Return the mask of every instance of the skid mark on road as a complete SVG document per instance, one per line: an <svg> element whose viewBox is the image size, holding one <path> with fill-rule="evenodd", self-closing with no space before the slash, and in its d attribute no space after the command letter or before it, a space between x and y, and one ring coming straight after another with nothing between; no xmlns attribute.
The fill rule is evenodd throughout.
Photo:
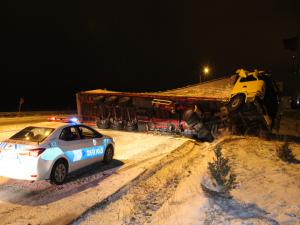
<svg viewBox="0 0 300 225"><path fill-rule="evenodd" d="M147 170L129 183L124 186L112 195L93 206L88 210L79 218L72 223L73 224L87 223L96 224L142 224L149 221L153 213L159 209L163 204L174 192L179 182L185 177L190 176L189 165L200 155L199 148L195 149L195 144L191 142L186 142L186 143L163 158L157 163L152 166ZM124 204L130 212L127 216L117 219L121 213L118 210L124 210Z"/></svg>

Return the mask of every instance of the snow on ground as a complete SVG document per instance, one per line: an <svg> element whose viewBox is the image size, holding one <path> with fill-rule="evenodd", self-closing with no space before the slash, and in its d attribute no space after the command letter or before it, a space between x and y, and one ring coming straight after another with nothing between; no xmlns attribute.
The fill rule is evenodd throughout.
<svg viewBox="0 0 300 225"><path fill-rule="evenodd" d="M27 126L28 126L34 123L41 122L47 120L48 117L46 116L25 116L27 117L8 118L0 118L0 139L2 140L8 137Z"/></svg>
<svg viewBox="0 0 300 225"><path fill-rule="evenodd" d="M135 159L137 160L143 158L147 154L151 154L155 152L149 152L149 149L156 149L156 155L159 151L159 155L168 153L170 151L167 149L173 149L177 148L180 144L189 139L183 138L177 138L165 135L159 135L151 133L136 133L120 131L108 130L102 130L98 129L99 132L110 136L114 139L117 144L118 142L117 151L114 157L119 160ZM128 141L130 140L134 137L134 141ZM169 139L171 141L165 141Z"/></svg>
<svg viewBox="0 0 300 225"><path fill-rule="evenodd" d="M199 186L201 178L205 171L208 164L196 167L196 174L191 177L179 186L173 197L167 201L165 205L157 212L153 218L153 224L241 224L300 224L300 164L288 164L279 160L276 155L275 149L283 143L267 141L252 137L233 137L227 138L220 142L224 155L229 158L233 170L237 175L238 187L232 191L233 199L225 199L206 195ZM295 155L300 159L300 145L292 143L291 147Z"/></svg>
<svg viewBox="0 0 300 225"><path fill-rule="evenodd" d="M241 140L225 143L223 145L224 151L232 161L232 165L238 176L240 185L238 189L234 190L233 194L237 202L244 202L249 205L254 203L258 209L261 209L268 213L267 217L275 220L282 224L300 224L300 163L293 163L289 164L280 160L276 155L276 149L283 143L267 141L263 141L257 138L246 138ZM291 147L293 152L300 161L300 146L297 144L292 144Z"/></svg>
<svg viewBox="0 0 300 225"><path fill-rule="evenodd" d="M160 225L221 224L300 224L300 164L282 162L276 155L276 150L283 142L267 141L253 137L225 136L212 143L199 143L182 138L142 133L135 133L107 130L100 130L100 132L114 137L117 146L114 164L110 167L100 166L90 168L72 176L66 184L59 187L54 187L43 181L34 183L6 179L0 177L0 224L67 224L82 215L74 224L156 224ZM228 158L233 171L237 174L238 187L232 191L233 199L226 199L204 193L200 185L203 175L207 173L207 163L213 159L213 150L217 143L221 145L224 156ZM300 145L292 142L290 146L298 161L300 159ZM8 130L15 127L5 125L5 132L0 133L0 140L8 136ZM23 123L16 125L21 126L28 125Z"/></svg>
<svg viewBox="0 0 300 225"><path fill-rule="evenodd" d="M299 110L287 109L283 108L283 106L279 105L284 109L280 109L279 114L277 117L278 118L277 125L273 130L273 134L274 133L281 135L288 135L293 136L300 137L300 114Z"/></svg>
<svg viewBox="0 0 300 225"><path fill-rule="evenodd" d="M199 165L202 157L201 150L205 149L206 145L202 143L201 147L192 142L187 142L186 144L173 151L156 163L146 171L133 182L124 187L124 190L114 194L108 201L103 201L95 208L86 214L79 220L73 224L116 224L142 224L151 222L152 216L158 209L162 207L165 203L174 193L181 182L190 176L191 168L195 165Z"/></svg>
<svg viewBox="0 0 300 225"><path fill-rule="evenodd" d="M171 136L149 134L145 133L132 133L117 131L101 130L102 133L112 136L116 141L115 158L112 164L107 166L102 164L94 165L78 172L69 177L65 185L57 186L53 186L45 181L34 182L14 180L0 177L0 224L67 224L78 217L87 210L111 195L123 186L130 182L145 171L149 167L162 158L168 153L185 143L186 139L170 137ZM20 129L26 126L35 124L36 120L29 119L19 124L14 124L10 126L6 124L0 126L2 129L0 136L0 141L8 137L15 132L15 125Z"/></svg>
<svg viewBox="0 0 300 225"><path fill-rule="evenodd" d="M172 153L164 158L156 165L148 169L155 172L147 176L142 177L135 184L121 194L113 197L111 201L104 202L97 208L86 214L74 224L142 224L175 225L208 224L300 224L300 164L290 164L280 161L277 157L275 151L283 143L262 140L254 137L232 137L226 137L211 144L196 144L191 151L186 151L183 155ZM233 198L226 199L204 193L200 185L201 179L207 172L207 163L213 159L213 148L220 143L224 157L229 158L232 169L237 175L238 186L232 193ZM298 159L300 159L300 144L291 144L291 148ZM175 159L170 163L164 163L167 158Z"/></svg>
<svg viewBox="0 0 300 225"><path fill-rule="evenodd" d="M21 117L0 117L0 139L2 140L9 137L10 136L20 130L35 123L47 121L50 116L53 116L50 111L49 114L43 115L19 116ZM70 114L59 114L58 116L64 117L67 116L73 116Z"/></svg>

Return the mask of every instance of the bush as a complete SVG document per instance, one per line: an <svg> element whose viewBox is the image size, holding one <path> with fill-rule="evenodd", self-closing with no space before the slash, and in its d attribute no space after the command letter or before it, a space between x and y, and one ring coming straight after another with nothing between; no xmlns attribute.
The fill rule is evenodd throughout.
<svg viewBox="0 0 300 225"><path fill-rule="evenodd" d="M286 142L276 150L277 156L282 160L286 162L291 162L295 161L295 157L292 152L290 148L289 149L289 145L288 142Z"/></svg>
<svg viewBox="0 0 300 225"><path fill-rule="evenodd" d="M236 175L230 172L231 168L228 164L228 159L227 159L222 156L221 148L222 147L218 146L214 149L214 152L216 157L213 162L209 162L208 164L208 168L212 176L215 180L217 184L221 187L221 192L224 194L229 196L230 192L230 190L236 187Z"/></svg>

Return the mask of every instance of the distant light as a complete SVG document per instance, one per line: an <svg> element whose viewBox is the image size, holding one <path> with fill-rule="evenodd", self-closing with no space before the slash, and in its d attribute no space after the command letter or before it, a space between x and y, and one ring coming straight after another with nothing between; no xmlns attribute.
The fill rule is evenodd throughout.
<svg viewBox="0 0 300 225"><path fill-rule="evenodd" d="M56 120L56 117L50 117L49 120L54 121Z"/></svg>
<svg viewBox="0 0 300 225"><path fill-rule="evenodd" d="M70 120L70 122L77 123L78 123L78 118L74 117L73 116Z"/></svg>
<svg viewBox="0 0 300 225"><path fill-rule="evenodd" d="M205 75L209 74L210 70L211 69L207 66L205 66L203 70L203 71Z"/></svg>

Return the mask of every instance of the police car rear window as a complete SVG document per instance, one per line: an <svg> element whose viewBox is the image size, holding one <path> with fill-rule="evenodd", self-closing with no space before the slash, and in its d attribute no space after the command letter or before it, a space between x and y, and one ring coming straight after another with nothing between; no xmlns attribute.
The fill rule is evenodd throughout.
<svg viewBox="0 0 300 225"><path fill-rule="evenodd" d="M17 133L11 137L9 138L13 140L18 140L34 142L41 142L47 138L54 130L53 128L37 127L29 126L31 127L27 127Z"/></svg>

